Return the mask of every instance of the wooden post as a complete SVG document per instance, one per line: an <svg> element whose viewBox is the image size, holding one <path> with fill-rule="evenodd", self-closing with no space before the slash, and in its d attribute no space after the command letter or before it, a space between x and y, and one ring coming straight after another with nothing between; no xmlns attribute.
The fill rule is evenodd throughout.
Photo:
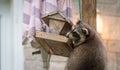
<svg viewBox="0 0 120 70"><path fill-rule="evenodd" d="M91 25L96 29L96 0L81 0L82 2L82 21L87 23Z"/></svg>

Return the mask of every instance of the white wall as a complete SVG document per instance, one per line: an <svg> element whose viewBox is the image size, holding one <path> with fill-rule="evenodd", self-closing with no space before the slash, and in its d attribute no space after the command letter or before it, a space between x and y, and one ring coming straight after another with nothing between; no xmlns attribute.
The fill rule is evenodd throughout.
<svg viewBox="0 0 120 70"><path fill-rule="evenodd" d="M14 50L13 45L13 44L11 40L12 40L12 34L13 34L12 30L12 26L10 25L12 25L10 19L10 2L5 0L3 1L0 0L0 8L1 22L1 70L4 70L13 69L13 62L12 58L13 60L13 55L10 54L13 54L13 48Z"/></svg>
<svg viewBox="0 0 120 70"><path fill-rule="evenodd" d="M12 6L12 15L10 16L13 16L14 30L14 37L13 35L14 39L14 70L24 70L24 57L23 52L22 39L22 15L23 9L22 11L23 7L22 9L23 4L23 0L12 0L12 4L11 2Z"/></svg>
<svg viewBox="0 0 120 70"><path fill-rule="evenodd" d="M1 34L1 46L0 44L1 50L1 68L0 70L23 70L24 67L23 66L24 62L23 61L24 56L23 58L23 48L21 44L22 38L22 2L21 0L15 1L17 0L0 0L0 7L1 23L1 28L0 26L1 30L0 28L1 32L0 30Z"/></svg>

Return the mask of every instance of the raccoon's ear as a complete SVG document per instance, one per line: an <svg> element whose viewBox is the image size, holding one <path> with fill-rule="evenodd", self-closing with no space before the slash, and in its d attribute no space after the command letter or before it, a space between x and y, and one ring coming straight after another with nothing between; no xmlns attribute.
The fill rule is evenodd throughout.
<svg viewBox="0 0 120 70"><path fill-rule="evenodd" d="M83 34L88 35L89 35L89 32L87 28L81 28Z"/></svg>
<svg viewBox="0 0 120 70"><path fill-rule="evenodd" d="M81 24L83 22L79 20L78 20L76 24L77 25Z"/></svg>

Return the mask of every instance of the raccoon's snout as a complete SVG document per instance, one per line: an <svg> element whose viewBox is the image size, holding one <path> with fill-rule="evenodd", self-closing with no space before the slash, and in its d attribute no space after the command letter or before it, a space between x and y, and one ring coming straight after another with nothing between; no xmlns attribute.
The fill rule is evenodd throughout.
<svg viewBox="0 0 120 70"><path fill-rule="evenodd" d="M80 36L76 33L78 32L73 32L72 35L76 41L79 40L80 40Z"/></svg>

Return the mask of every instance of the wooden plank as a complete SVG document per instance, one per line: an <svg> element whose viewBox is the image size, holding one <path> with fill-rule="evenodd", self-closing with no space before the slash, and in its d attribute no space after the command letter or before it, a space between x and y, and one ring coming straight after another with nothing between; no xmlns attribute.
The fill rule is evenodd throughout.
<svg viewBox="0 0 120 70"><path fill-rule="evenodd" d="M83 16L82 20L87 23L91 25L96 29L96 0L81 0L82 2L82 18Z"/></svg>
<svg viewBox="0 0 120 70"><path fill-rule="evenodd" d="M36 37L40 37L40 38L53 40L63 42L67 43L69 39L64 36L63 36L56 34L43 32L36 32Z"/></svg>
<svg viewBox="0 0 120 70"><path fill-rule="evenodd" d="M41 47L43 47L46 52L47 50L48 54L53 54L53 53L52 49L48 46L48 43L47 45L44 39L42 39L35 37L38 42L39 44L40 42Z"/></svg>
<svg viewBox="0 0 120 70"><path fill-rule="evenodd" d="M68 57L70 53L73 49L73 45L71 40L70 40L64 36L63 36L56 34L49 33L43 32L36 32L36 36L35 36L37 40L40 44L44 44L41 46L47 50L47 52L51 52L49 50L53 51L52 52L52 54L57 55Z"/></svg>
<svg viewBox="0 0 120 70"><path fill-rule="evenodd" d="M70 19L65 16L65 15L60 12L59 13L65 20L67 22L71 25L74 25Z"/></svg>
<svg viewBox="0 0 120 70"><path fill-rule="evenodd" d="M57 20L64 21L65 21L65 18L63 17L58 13L54 14L56 15L52 15L48 16L48 18Z"/></svg>
<svg viewBox="0 0 120 70"><path fill-rule="evenodd" d="M49 25L50 31L51 33L60 34L61 30L62 30L65 23L65 22L57 20L50 19L49 21Z"/></svg>
<svg viewBox="0 0 120 70"><path fill-rule="evenodd" d="M52 50L54 55L66 56L67 58L69 56L72 49L67 43L56 41L47 39L45 40L46 42Z"/></svg>

